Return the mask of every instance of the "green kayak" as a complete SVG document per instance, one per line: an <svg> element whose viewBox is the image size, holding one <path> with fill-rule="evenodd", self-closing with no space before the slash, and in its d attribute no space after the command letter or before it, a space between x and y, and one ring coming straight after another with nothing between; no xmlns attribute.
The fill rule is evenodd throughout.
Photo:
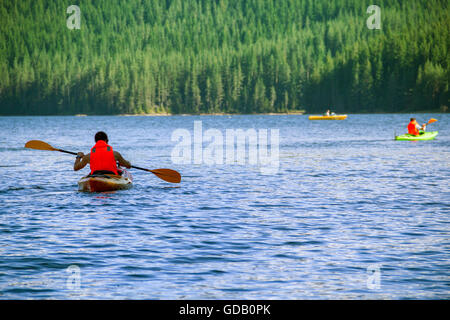
<svg viewBox="0 0 450 320"><path fill-rule="evenodd" d="M399 136L395 136L395 140L407 140L411 141L422 140L432 140L438 135L438 131L434 131L432 132L421 132L420 135L417 136L409 134L404 134Z"/></svg>

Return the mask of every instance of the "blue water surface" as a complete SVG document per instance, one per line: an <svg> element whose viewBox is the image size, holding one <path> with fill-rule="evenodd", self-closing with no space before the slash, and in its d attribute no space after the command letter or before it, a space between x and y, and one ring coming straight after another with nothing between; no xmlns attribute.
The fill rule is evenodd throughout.
<svg viewBox="0 0 450 320"><path fill-rule="evenodd" d="M345 121L309 121L307 115L176 116L0 117L0 299L450 299L450 190L450 116L446 114L378 114L374 115L349 115ZM207 164L201 161L182 164L174 163L172 153L178 142L170 139L177 129L186 129L194 138L194 121L201 121L202 130L214 129L225 137L227 129L279 130L279 168L270 174L262 172L260 163L252 164L247 156L245 163ZM34 139L43 140L58 148L87 153L94 143L93 136L99 129L107 132L112 146L134 165L152 169L171 168L183 174L180 185L168 184L147 171L132 170L134 185L133 189L113 193L91 194L77 192L77 180L89 171L73 172L73 156L57 152L24 149L25 142ZM410 116L416 116L421 124L431 118L439 120L428 127L429 131L438 130L439 134L434 141L394 141L394 134L404 133Z"/></svg>

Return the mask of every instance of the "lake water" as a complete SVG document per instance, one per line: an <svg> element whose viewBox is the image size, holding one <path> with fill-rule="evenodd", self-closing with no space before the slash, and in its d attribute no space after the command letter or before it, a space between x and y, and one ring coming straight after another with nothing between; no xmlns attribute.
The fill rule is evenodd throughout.
<svg viewBox="0 0 450 320"><path fill-rule="evenodd" d="M429 131L439 130L439 134L434 141L393 141L394 133L404 133L411 114L379 114L373 115L350 115L345 121L309 121L306 115L295 115L126 117L122 116L86 117L0 117L0 299L450 299L450 116L446 114L415 114L421 124L431 118L439 120L428 127ZM177 142L170 139L177 129L186 129L194 136L194 121L201 121L203 131L214 129L225 137L226 129L279 130L279 165L273 173L262 172L260 164L240 163L207 164L203 163L174 164L172 154ZM25 149L24 144L31 139L43 140L58 148L87 153L94 143L93 136L97 130L107 131L112 146L134 165L151 169L170 168L182 173L182 182L177 185L167 183L144 171L132 170L134 185L133 189L112 193L90 194L77 192L77 180L89 170L73 171L74 157L63 153Z"/></svg>

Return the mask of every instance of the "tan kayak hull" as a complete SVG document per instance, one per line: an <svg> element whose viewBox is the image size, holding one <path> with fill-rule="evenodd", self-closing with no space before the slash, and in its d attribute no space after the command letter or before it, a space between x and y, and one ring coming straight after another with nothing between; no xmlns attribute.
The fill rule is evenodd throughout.
<svg viewBox="0 0 450 320"><path fill-rule="evenodd" d="M84 192L103 192L119 190L128 189L132 188L132 179L131 175L125 169L122 176L111 174L106 174L99 176L86 176L82 178L78 181L78 190Z"/></svg>

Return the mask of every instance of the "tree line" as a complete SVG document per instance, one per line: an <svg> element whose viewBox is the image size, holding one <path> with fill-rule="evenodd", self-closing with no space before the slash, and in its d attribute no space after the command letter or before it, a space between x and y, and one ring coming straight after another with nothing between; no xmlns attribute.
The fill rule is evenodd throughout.
<svg viewBox="0 0 450 320"><path fill-rule="evenodd" d="M381 29L369 29L365 24L370 15L366 11L372 1L360 0L319 1L315 0L134 0L124 1L114 0L78 1L81 12L81 29L69 30L65 24L69 16L66 12L72 1L30 0L0 1L0 114L60 114L221 113L256 113L296 111L323 112L325 108L344 113L379 112L447 111L449 103L449 59L448 50L450 46L448 1L443 0L377 1L381 11Z"/></svg>

